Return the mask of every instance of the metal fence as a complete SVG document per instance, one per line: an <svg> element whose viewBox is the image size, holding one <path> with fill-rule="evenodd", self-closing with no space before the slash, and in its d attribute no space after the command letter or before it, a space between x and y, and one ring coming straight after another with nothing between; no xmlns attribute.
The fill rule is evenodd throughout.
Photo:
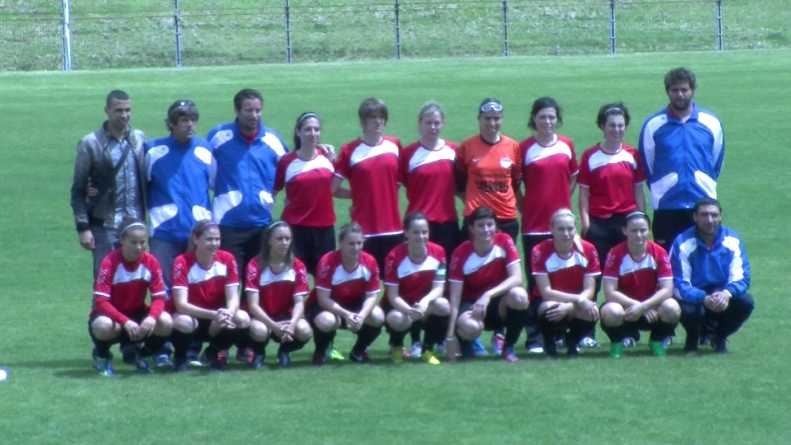
<svg viewBox="0 0 791 445"><path fill-rule="evenodd" d="M365 59L475 56L606 54L625 52L718 50L791 47L791 7L788 0L344 0L268 0L253 8L253 2L227 1L224 9L199 9L194 3L175 0L143 0L114 4L115 9L105 10L95 7L72 8L69 0L62 0L60 11L31 10L9 14L0 9L0 70L61 70L102 68L223 65Z"/></svg>

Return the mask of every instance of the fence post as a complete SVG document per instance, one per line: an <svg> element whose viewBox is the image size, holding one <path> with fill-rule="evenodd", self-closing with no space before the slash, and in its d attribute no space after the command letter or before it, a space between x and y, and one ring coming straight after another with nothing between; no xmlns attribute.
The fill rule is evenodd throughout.
<svg viewBox="0 0 791 445"><path fill-rule="evenodd" d="M72 69L71 42L70 21L70 0L62 0L62 49L63 71L71 71Z"/></svg>
<svg viewBox="0 0 791 445"><path fill-rule="evenodd" d="M503 55L507 57L510 55L509 49L508 34L508 0L502 0L503 22L504 41L503 42L504 46L503 51Z"/></svg>
<svg viewBox="0 0 791 445"><path fill-rule="evenodd" d="M285 23L286 45L286 53L287 63L292 64L292 50L291 39L290 16L290 0L284 0L284 8L285 18L284 16Z"/></svg>
<svg viewBox="0 0 791 445"><path fill-rule="evenodd" d="M610 0L610 49L611 55L616 54L616 34L615 11L615 0Z"/></svg>
<svg viewBox="0 0 791 445"><path fill-rule="evenodd" d="M400 21L400 9L399 0L395 0L394 3L395 33L396 59L401 59L401 44Z"/></svg>
<svg viewBox="0 0 791 445"><path fill-rule="evenodd" d="M176 61L176 67L181 69L182 65L182 55L180 37L180 19L179 0L174 0L174 35L175 39Z"/></svg>
<svg viewBox="0 0 791 445"><path fill-rule="evenodd" d="M721 0L717 0L716 4L717 6L716 16L717 22L717 51L722 51L723 49L722 23L722 4Z"/></svg>

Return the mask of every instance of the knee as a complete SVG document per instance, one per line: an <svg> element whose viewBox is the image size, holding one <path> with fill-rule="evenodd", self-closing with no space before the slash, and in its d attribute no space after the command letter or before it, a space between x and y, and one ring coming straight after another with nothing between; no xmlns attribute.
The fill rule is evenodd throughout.
<svg viewBox="0 0 791 445"><path fill-rule="evenodd" d="M552 301L543 301L539 306L537 312L537 316L539 320L546 320L546 317L544 317L544 314L549 310L557 306L559 303Z"/></svg>
<svg viewBox="0 0 791 445"><path fill-rule="evenodd" d="M250 325L250 319L249 315L246 311L242 310L238 310L233 317L233 322L237 329L247 329Z"/></svg>
<svg viewBox="0 0 791 445"><path fill-rule="evenodd" d="M120 332L120 326L116 325L109 317L103 316L98 316L91 324L91 330L94 336L99 340L106 341L113 340Z"/></svg>
<svg viewBox="0 0 791 445"><path fill-rule="evenodd" d="M364 323L374 327L381 327L384 323L384 313L379 306L375 306L371 312L365 320Z"/></svg>
<svg viewBox="0 0 791 445"><path fill-rule="evenodd" d="M249 334L251 338L255 341L262 342L268 339L270 332L268 328L261 322L257 320L251 320L249 327Z"/></svg>
<svg viewBox="0 0 791 445"><path fill-rule="evenodd" d="M392 329L396 331L401 332L406 331L411 326L411 322L410 318L403 313L397 310L392 310L387 314L386 319L388 326Z"/></svg>
<svg viewBox="0 0 791 445"><path fill-rule="evenodd" d="M168 312L162 312L156 322L154 330L154 334L158 336L165 336L169 335L172 331L173 327L173 322L172 318Z"/></svg>
<svg viewBox="0 0 791 445"><path fill-rule="evenodd" d="M323 332L327 332L328 333L337 330L340 325L340 321L338 317L331 313L327 311L323 311L318 315L314 319L314 323L317 329Z"/></svg>
<svg viewBox="0 0 791 445"><path fill-rule="evenodd" d="M297 323L294 331L295 338L300 341L305 342L309 340L312 335L312 331L309 324L304 319L300 319Z"/></svg>
<svg viewBox="0 0 791 445"><path fill-rule="evenodd" d="M600 311L600 315L602 324L606 326L610 326L614 327L619 326L623 324L623 318L625 313L623 307L617 303L611 302L603 305Z"/></svg>
<svg viewBox="0 0 791 445"><path fill-rule="evenodd" d="M176 314L172 321L173 325L173 329L183 333L188 334L194 332L197 323L195 319L189 315L181 314Z"/></svg>
<svg viewBox="0 0 791 445"><path fill-rule="evenodd" d="M742 311L748 312L748 313L753 311L755 305L754 300L748 292L737 297L731 298L730 304Z"/></svg>
<svg viewBox="0 0 791 445"><path fill-rule="evenodd" d="M471 341L478 337L481 333L483 328L482 323L478 322L467 315L461 315L458 320L456 326L457 335L464 340Z"/></svg>
<svg viewBox="0 0 791 445"><path fill-rule="evenodd" d="M528 296L525 290L520 286L511 289L508 293L506 297L507 301L507 307L518 310L526 310L529 304L528 300Z"/></svg>
<svg viewBox="0 0 791 445"><path fill-rule="evenodd" d="M685 302L679 302L680 312L680 316L682 319L686 319L690 320L702 318L704 313L704 309L702 304L698 304Z"/></svg>
<svg viewBox="0 0 791 445"><path fill-rule="evenodd" d="M449 302L446 298L440 297L435 300L429 305L429 310L430 314L438 316L445 317L450 314L450 306Z"/></svg>
<svg viewBox="0 0 791 445"><path fill-rule="evenodd" d="M677 301L671 298L669 298L661 303L657 311L659 315L660 320L664 322L673 324L678 322L681 316L681 309Z"/></svg>

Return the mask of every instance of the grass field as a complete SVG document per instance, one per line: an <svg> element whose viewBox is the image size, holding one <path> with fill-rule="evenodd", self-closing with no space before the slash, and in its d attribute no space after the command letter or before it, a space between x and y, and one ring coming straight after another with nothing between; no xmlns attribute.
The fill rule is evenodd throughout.
<svg viewBox="0 0 791 445"><path fill-rule="evenodd" d="M459 59L196 68L178 70L150 69L63 73L0 74L0 120L4 129L5 159L0 164L0 206L2 210L0 272L0 366L9 369L10 379L0 383L0 439L3 443L50 444L102 443L125 444L283 443L306 444L406 443L503 444L788 444L791 440L788 371L791 361L784 347L789 331L785 290L789 290L786 231L789 199L786 144L790 137L786 108L791 99L791 51L778 51L607 56ZM111 89L123 88L133 96L133 123L153 137L164 134L165 109L175 98L192 98L201 109L200 132L204 134L215 124L233 119L231 97L240 89L251 85L265 93L265 122L288 137L295 118L301 111L314 110L324 117L323 141L339 145L357 136L356 106L366 95L378 95L390 105L389 132L406 142L416 139L416 109L430 98L442 102L448 114L444 137L457 141L477 132L476 107L481 98L494 94L505 103L504 133L522 140L530 101L541 95L554 95L567 110L561 132L575 139L578 154L600 138L593 122L599 105L614 100L625 100L636 121L626 136L634 144L643 118L666 104L661 78L669 67L688 64L699 76L698 102L720 114L726 132L727 154L719 189L724 207L724 223L742 232L750 257L757 309L742 331L732 338L729 357L683 357L677 344L666 359L651 359L644 344L620 362L609 359L605 349L584 352L578 361L526 358L514 366L495 360L431 367L415 363L393 368L386 360L386 338L380 338L372 349L375 366L331 365L318 369L307 365L309 350L295 354L295 369L250 372L238 367L220 376L197 371L185 376L163 372L144 377L117 363L119 375L108 381L90 370L90 345L85 326L91 295L90 255L79 248L68 201L76 140L101 124L104 95ZM352 336L341 332L338 341L344 351L350 347ZM339 224L346 218L344 203L338 203Z"/></svg>

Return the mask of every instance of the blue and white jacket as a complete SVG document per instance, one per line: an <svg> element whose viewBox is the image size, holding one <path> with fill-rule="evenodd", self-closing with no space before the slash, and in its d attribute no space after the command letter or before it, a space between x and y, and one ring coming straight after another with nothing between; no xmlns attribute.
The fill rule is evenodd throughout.
<svg viewBox="0 0 791 445"><path fill-rule="evenodd" d="M722 226L710 249L699 236L697 227L693 226L678 236L671 248L670 257L674 283L674 297L687 303L702 304L705 296L717 290L727 290L735 298L747 292L750 285L750 267L743 244L738 234L732 230Z"/></svg>
<svg viewBox="0 0 791 445"><path fill-rule="evenodd" d="M692 209L696 201L705 197L716 198L716 183L722 168L725 150L724 134L720 120L711 112L693 104L693 113L684 124L670 113L669 107L649 117L642 127L639 142L639 153L645 169L652 207L656 210Z"/></svg>
<svg viewBox="0 0 791 445"><path fill-rule="evenodd" d="M276 168L279 160L287 151L286 145L279 135L259 122L259 131L252 144L248 144L239 130L237 121L215 127L207 136L213 149L214 158L217 165L216 187L213 202L213 220L223 226L242 228L262 227L271 222L271 211L274 204L273 196Z"/></svg>
<svg viewBox="0 0 791 445"><path fill-rule="evenodd" d="M150 220L150 237L175 242L187 242L192 226L200 219L211 219L209 190L213 188L216 167L213 159L211 145L204 139L194 136L188 144L180 144L172 135L148 142L145 147L145 162L147 174L147 202Z"/></svg>

